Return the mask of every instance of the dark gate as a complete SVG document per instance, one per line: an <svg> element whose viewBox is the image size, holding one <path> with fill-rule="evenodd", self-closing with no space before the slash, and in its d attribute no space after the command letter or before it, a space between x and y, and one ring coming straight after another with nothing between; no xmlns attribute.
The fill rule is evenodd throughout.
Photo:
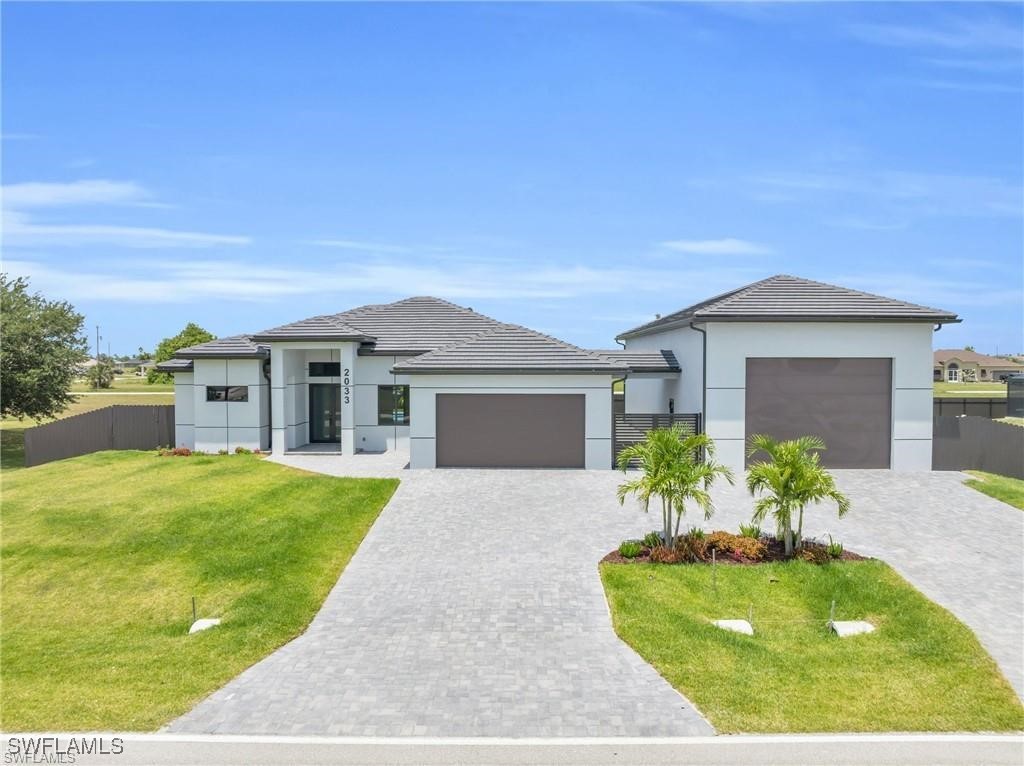
<svg viewBox="0 0 1024 766"><path fill-rule="evenodd" d="M687 434L701 433L701 416L697 413L665 414L633 413L614 413L613 418L613 462L624 448L643 441L648 431L670 427L675 424L681 424Z"/></svg>

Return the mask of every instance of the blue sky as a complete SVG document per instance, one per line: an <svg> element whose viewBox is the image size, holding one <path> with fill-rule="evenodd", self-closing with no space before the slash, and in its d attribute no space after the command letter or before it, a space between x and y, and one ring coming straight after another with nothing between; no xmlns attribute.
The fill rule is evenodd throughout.
<svg viewBox="0 0 1024 766"><path fill-rule="evenodd" d="M950 4L775 5L453 4L2 4L4 270L31 277L36 289L73 301L119 354L150 346L192 320L223 336L409 295L433 294L588 347L609 347L616 333L688 303L775 273L792 273L953 310L966 320L936 336L936 347L972 344L985 351L1024 351L1024 155L1024 21L1020 5Z"/></svg>

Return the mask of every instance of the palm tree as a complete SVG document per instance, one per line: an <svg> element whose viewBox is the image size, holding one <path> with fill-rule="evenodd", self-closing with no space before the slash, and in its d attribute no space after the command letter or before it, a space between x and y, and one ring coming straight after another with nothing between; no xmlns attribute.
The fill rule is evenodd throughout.
<svg viewBox="0 0 1024 766"><path fill-rule="evenodd" d="M723 477L733 484L733 476L729 468L713 462L714 442L705 434L688 434L678 423L667 429L656 429L647 433L644 441L630 446L621 451L617 458L617 466L625 473L635 461L642 474L626 481L617 488L617 495L621 505L629 494L638 497L647 511L653 497L660 499L662 510L662 537L665 545L671 545L678 535L680 521L686 510L686 503L692 502L703 511L706 519L712 516L714 509L709 490L716 478ZM676 521L673 527L673 513Z"/></svg>
<svg viewBox="0 0 1024 766"><path fill-rule="evenodd" d="M794 440L777 441L766 435L757 434L750 437L748 457L760 452L766 453L769 459L755 462L749 468L746 481L748 489L753 496L762 495L755 503L753 520L759 524L770 512L777 524L777 536L782 538L787 556L793 553L794 543L792 525L794 511L798 514L795 548L802 548L802 528L805 508L808 504L830 499L836 503L840 519L849 511L849 499L837 489L833 476L820 465L820 451L827 449L824 442L816 436L804 436Z"/></svg>

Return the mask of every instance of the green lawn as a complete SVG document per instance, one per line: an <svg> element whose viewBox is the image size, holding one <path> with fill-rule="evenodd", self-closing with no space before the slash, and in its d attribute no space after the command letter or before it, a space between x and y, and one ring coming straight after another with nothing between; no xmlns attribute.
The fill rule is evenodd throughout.
<svg viewBox="0 0 1024 766"><path fill-rule="evenodd" d="M968 398L976 396L983 398L1005 398L1007 391L1006 383L996 382L982 382L962 383L934 382L933 387L935 397L954 398Z"/></svg>
<svg viewBox="0 0 1024 766"><path fill-rule="evenodd" d="M173 393L174 388L173 383L166 383L148 384L145 377L130 375L116 376L113 385L108 389L98 389L99 392L144 392L149 393L166 392ZM85 379L81 379L72 384L71 392L91 392L96 390L91 387Z"/></svg>
<svg viewBox="0 0 1024 766"><path fill-rule="evenodd" d="M337 478L300 472L249 455L161 458L147 452L101 452L3 475L2 596L2 726L4 730L153 730L179 715L246 668L303 631L397 485L397 480ZM220 616L223 625L189 637L192 595L197 596L200 616Z"/></svg>
<svg viewBox="0 0 1024 766"><path fill-rule="evenodd" d="M173 393L156 393L144 396L134 394L124 395L112 394L81 396L60 415L58 419L72 416L103 407L120 404L139 405L165 405L174 403ZM12 418L3 418L0 422L0 468L3 472L24 468L24 430L37 424L31 420L19 420Z"/></svg>
<svg viewBox="0 0 1024 766"><path fill-rule="evenodd" d="M970 630L943 609L925 598L882 562L868 561L817 566L801 562L717 567L717 596L713 591L709 566L601 565L601 572L617 633L681 692L687 695L720 732L1001 731L1024 729L1024 707ZM874 634L842 639L829 635L825 627L832 598L837 600L837 619L866 619L879 626ZM755 637L721 631L710 623L712 619L745 618L752 603Z"/></svg>
<svg viewBox="0 0 1024 766"><path fill-rule="evenodd" d="M1024 481L1017 479L980 471L972 470L966 472L978 478L966 480L965 484L983 493L1024 511Z"/></svg>

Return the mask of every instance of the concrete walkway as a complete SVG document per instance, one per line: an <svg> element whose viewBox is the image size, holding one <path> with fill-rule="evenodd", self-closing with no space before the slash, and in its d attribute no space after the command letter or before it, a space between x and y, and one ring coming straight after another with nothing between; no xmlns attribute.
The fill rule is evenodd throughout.
<svg viewBox="0 0 1024 766"><path fill-rule="evenodd" d="M622 475L611 471L408 471L394 455L344 457L296 455L276 459L288 465L342 475L400 475L403 483L366 538L307 633L241 675L170 726L169 731L194 733L556 737L595 736L681 736L712 732L687 702L613 634L596 567L597 560L623 538L641 536L658 522L633 506L619 507L613 493ZM887 560L916 586L973 628L1019 693L1024 697L1024 513L962 486L963 475L952 473L893 474L887 471L839 471L836 478L854 502L850 515L840 522L829 508L812 509L804 525L810 535L830 533L851 549ZM706 527L733 529L750 518L751 501L740 487L716 491L717 516Z"/></svg>

